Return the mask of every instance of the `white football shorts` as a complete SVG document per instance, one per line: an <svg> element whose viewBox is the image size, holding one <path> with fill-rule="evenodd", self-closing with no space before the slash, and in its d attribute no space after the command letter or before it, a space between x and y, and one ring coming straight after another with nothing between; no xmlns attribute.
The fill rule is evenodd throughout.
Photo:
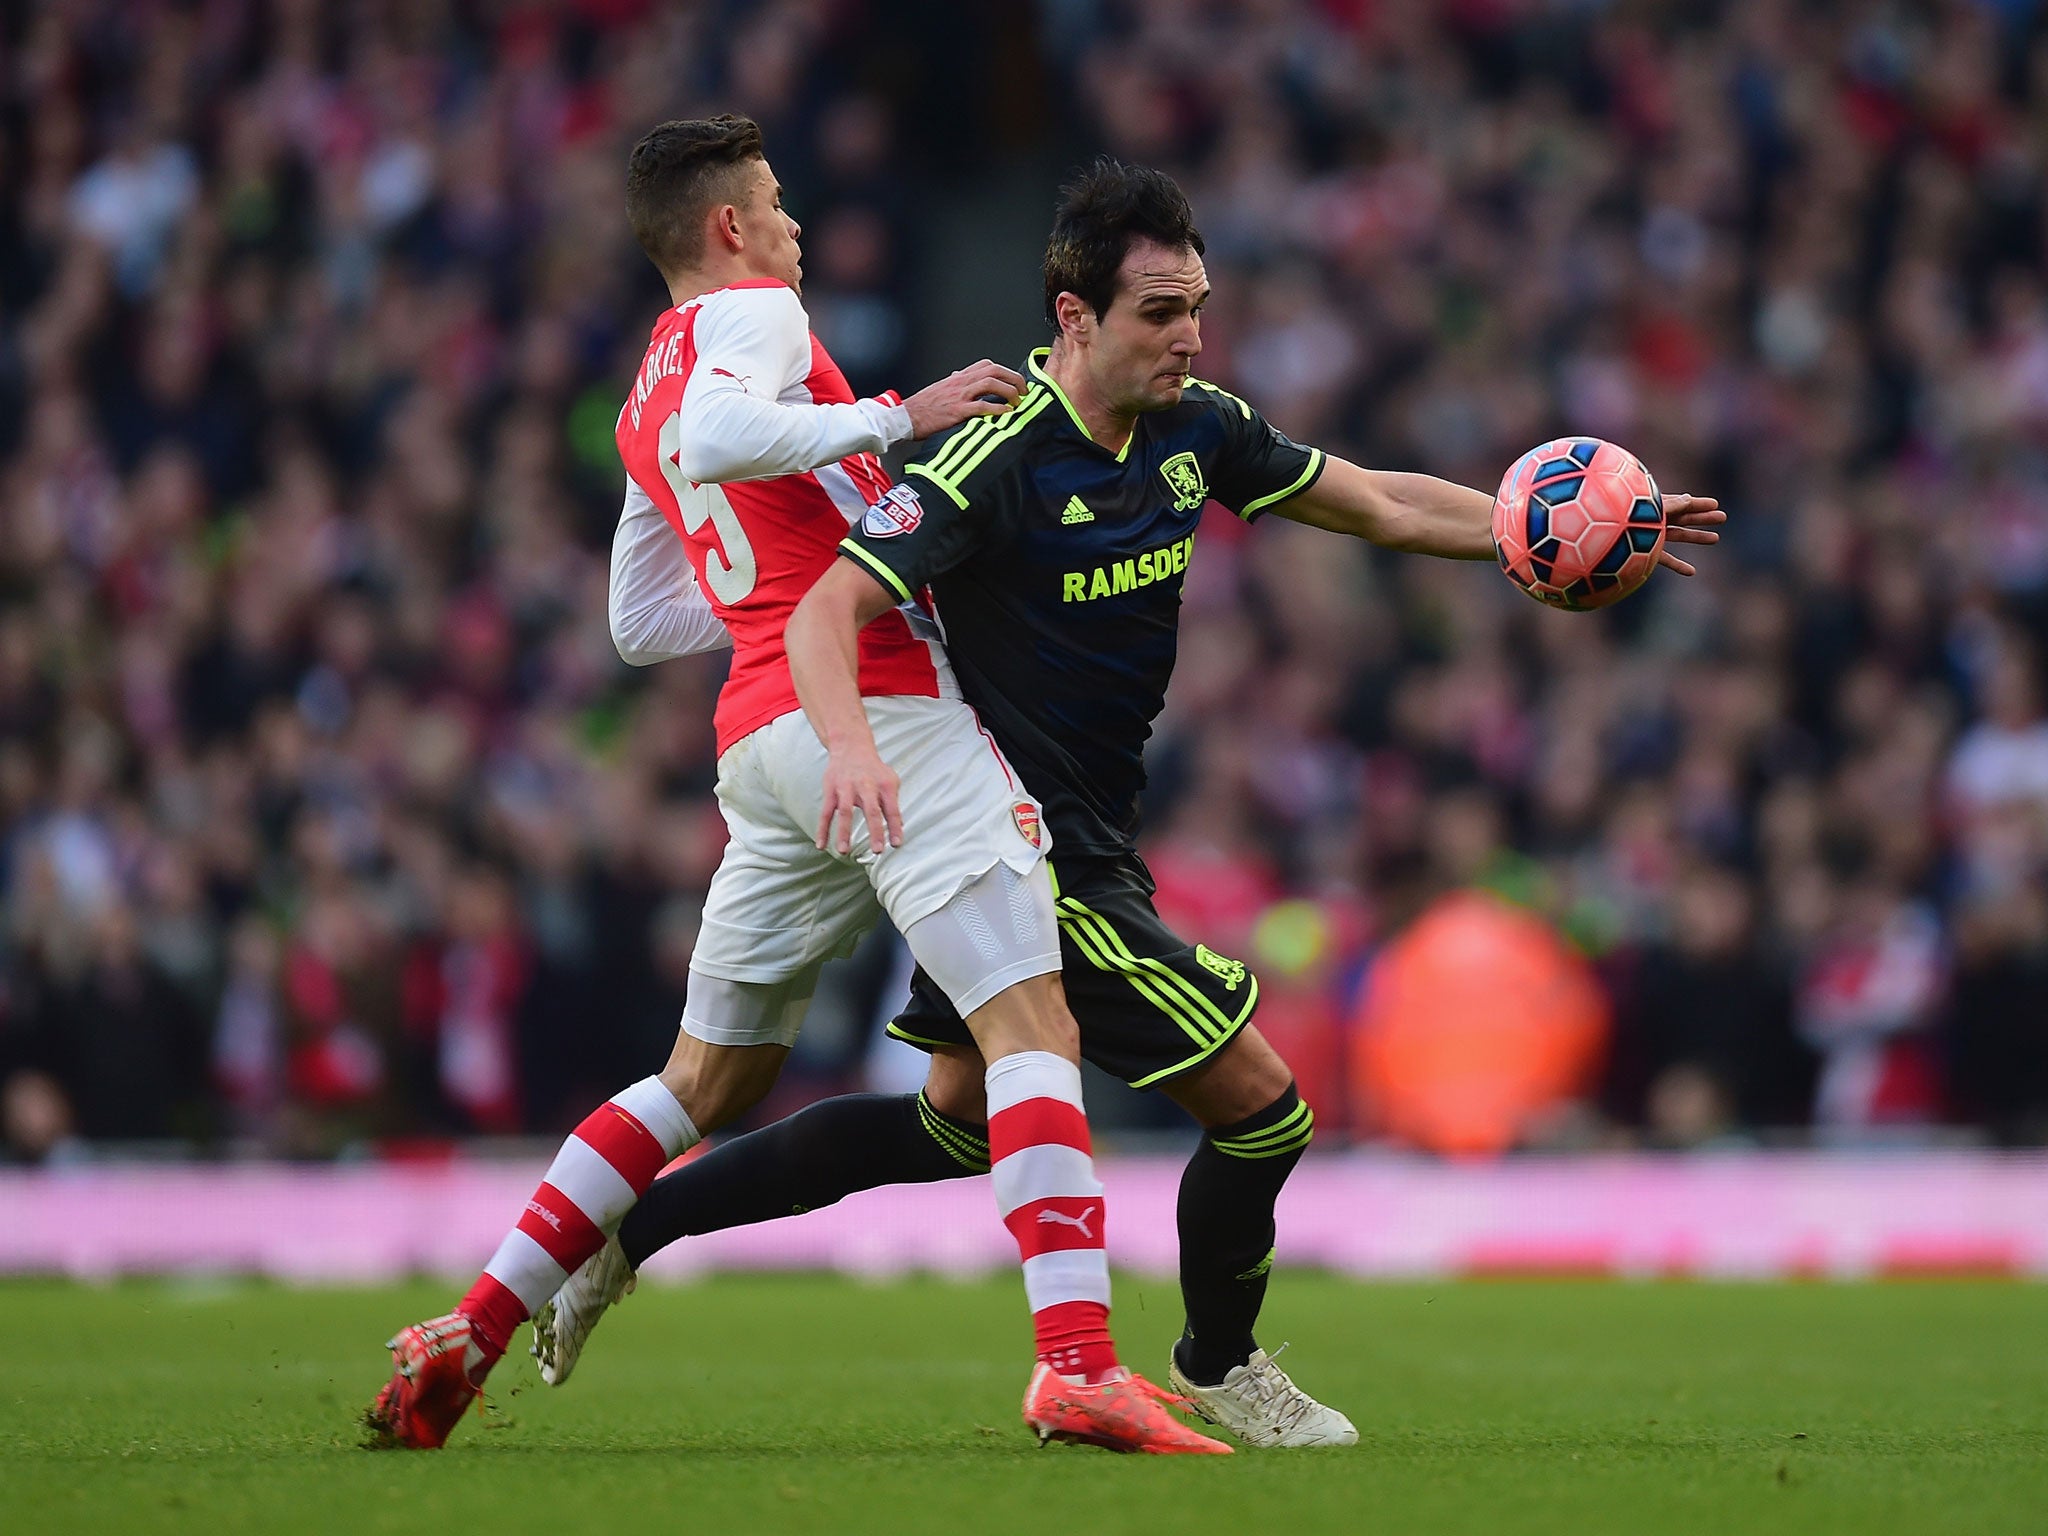
<svg viewBox="0 0 2048 1536"><path fill-rule="evenodd" d="M971 709L957 699L886 695L863 700L880 756L898 774L904 837L901 847L870 851L864 817L855 816L852 853L843 856L814 846L828 755L802 711L791 711L732 745L720 758L717 794L731 837L710 886L691 970L720 981L777 986L796 980L806 999L819 963L849 953L885 911L900 933L942 909L1000 864L1051 896L1044 859L1051 842L1038 801L1026 791ZM983 975L947 986L964 1014L1018 979L1059 970L1058 936L1027 919L1010 932L1001 923L982 949ZM746 1016L719 1020L689 1009L683 1026L692 1034L718 1044L792 1043L800 1023L800 1007L725 1010Z"/></svg>

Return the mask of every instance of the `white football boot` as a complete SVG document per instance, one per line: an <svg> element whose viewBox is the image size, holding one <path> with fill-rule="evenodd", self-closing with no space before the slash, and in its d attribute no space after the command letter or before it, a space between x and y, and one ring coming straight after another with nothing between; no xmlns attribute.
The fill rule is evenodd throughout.
<svg viewBox="0 0 2048 1536"><path fill-rule="evenodd" d="M1263 1349L1254 1350L1246 1364L1230 1370L1221 1384L1205 1386L1191 1382L1174 1359L1170 1365L1169 1384L1204 1420L1229 1430L1250 1445L1265 1448L1329 1446L1348 1446L1358 1443L1357 1429L1345 1416L1304 1393Z"/></svg>
<svg viewBox="0 0 2048 1536"><path fill-rule="evenodd" d="M537 1361L543 1382L558 1387L568 1380L592 1331L607 1309L635 1288L637 1278L615 1236L607 1238L605 1245L571 1275L533 1318L534 1341L530 1351Z"/></svg>

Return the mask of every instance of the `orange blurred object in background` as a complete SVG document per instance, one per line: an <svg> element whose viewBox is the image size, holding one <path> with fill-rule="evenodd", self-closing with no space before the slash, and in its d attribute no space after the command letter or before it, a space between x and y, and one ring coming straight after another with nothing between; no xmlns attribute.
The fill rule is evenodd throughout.
<svg viewBox="0 0 2048 1536"><path fill-rule="evenodd" d="M1386 947L1372 969L1353 1032L1351 1075L1360 1128L1442 1153L1493 1155L1512 1147L1540 1115L1587 1091L1604 1050L1610 1023L1609 1005L1588 964L1541 919L1482 893L1466 891L1443 897Z"/></svg>

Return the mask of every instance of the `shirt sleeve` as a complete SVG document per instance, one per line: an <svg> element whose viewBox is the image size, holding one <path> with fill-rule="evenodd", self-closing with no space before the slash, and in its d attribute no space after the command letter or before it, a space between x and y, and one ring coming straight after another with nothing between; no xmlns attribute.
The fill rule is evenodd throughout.
<svg viewBox="0 0 2048 1536"><path fill-rule="evenodd" d="M840 553L876 576L903 601L911 601L919 588L960 563L991 539L1006 517L1009 494L1006 476L986 476L965 498L952 495L915 465L908 467L902 479L872 505L839 546Z"/></svg>
<svg viewBox="0 0 2048 1536"><path fill-rule="evenodd" d="M1322 450L1297 444L1269 424L1264 417L1237 396L1201 381L1191 381L1208 397L1223 425L1224 445L1210 471L1210 495L1250 523L1274 505L1313 486L1325 464Z"/></svg>
<svg viewBox="0 0 2048 1536"><path fill-rule="evenodd" d="M621 658L634 667L731 646L732 638L697 583L683 543L646 493L629 478L612 552L609 589L610 632Z"/></svg>
<svg viewBox="0 0 2048 1536"><path fill-rule="evenodd" d="M783 402L782 393L807 378L811 369L810 330L798 296L785 286L732 290L701 308L692 334L698 354L682 395L678 468L691 481L723 483L802 473L858 453L882 453L911 434L909 413L894 394L848 403Z"/></svg>

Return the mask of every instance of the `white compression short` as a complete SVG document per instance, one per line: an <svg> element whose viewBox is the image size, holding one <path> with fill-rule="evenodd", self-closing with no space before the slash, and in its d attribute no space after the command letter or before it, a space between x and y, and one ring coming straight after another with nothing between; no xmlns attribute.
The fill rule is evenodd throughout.
<svg viewBox="0 0 2048 1536"><path fill-rule="evenodd" d="M1041 860L1023 874L1000 862L960 889L943 908L911 924L903 937L916 960L950 1000L963 1020L1010 984L1060 969L1060 944L1049 873Z"/></svg>
<svg viewBox="0 0 2048 1536"><path fill-rule="evenodd" d="M1023 876L1000 862L961 888L943 908L911 924L905 939L914 957L947 996L963 1019L1012 983L1060 970L1059 938L1049 876L1042 861ZM692 968L682 1026L690 1036L719 1046L793 1045L818 981L820 965L815 963L793 977L770 983L732 981Z"/></svg>
<svg viewBox="0 0 2048 1536"><path fill-rule="evenodd" d="M744 1046L771 1044L790 1047L796 1041L818 981L823 962L815 962L791 977L775 982L740 982L707 974L691 966L681 1029L690 1036L715 1045Z"/></svg>

